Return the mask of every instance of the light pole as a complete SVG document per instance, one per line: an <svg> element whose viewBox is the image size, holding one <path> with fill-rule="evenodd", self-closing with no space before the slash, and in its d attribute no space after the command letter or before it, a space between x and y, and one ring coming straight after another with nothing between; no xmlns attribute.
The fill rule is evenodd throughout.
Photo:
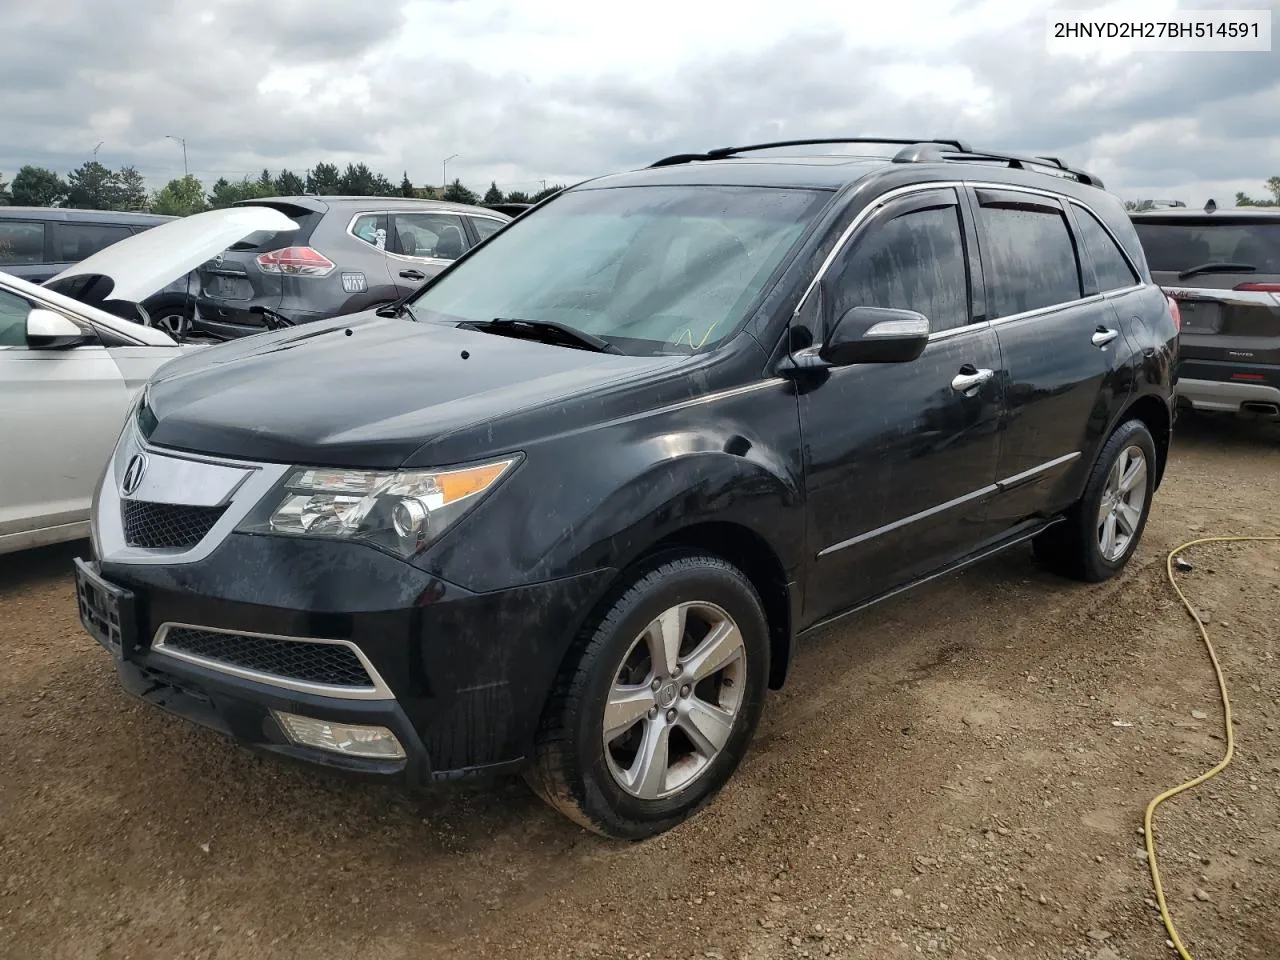
<svg viewBox="0 0 1280 960"><path fill-rule="evenodd" d="M185 138L182 138L170 135L166 135L166 138L174 141L180 143L183 152L184 170L184 178L189 175L187 160L187 154Z"/></svg>
<svg viewBox="0 0 1280 960"><path fill-rule="evenodd" d="M442 190L446 190L448 186L447 175L447 165L451 160L459 158L460 155L455 154L445 158L442 164Z"/></svg>
<svg viewBox="0 0 1280 960"><path fill-rule="evenodd" d="M104 143L106 141L99 141L93 149L93 160L96 164L97 160L96 159L100 148Z"/></svg>

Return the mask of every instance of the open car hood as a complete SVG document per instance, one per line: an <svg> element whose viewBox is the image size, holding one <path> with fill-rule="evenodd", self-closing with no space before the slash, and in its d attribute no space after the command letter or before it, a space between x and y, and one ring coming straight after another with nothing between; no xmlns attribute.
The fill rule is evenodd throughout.
<svg viewBox="0 0 1280 960"><path fill-rule="evenodd" d="M240 206L196 214L160 225L115 243L58 274L43 285L55 291L90 304L99 304L107 300L140 303L235 243L258 231L282 232L296 230L298 225L278 210L263 206Z"/></svg>

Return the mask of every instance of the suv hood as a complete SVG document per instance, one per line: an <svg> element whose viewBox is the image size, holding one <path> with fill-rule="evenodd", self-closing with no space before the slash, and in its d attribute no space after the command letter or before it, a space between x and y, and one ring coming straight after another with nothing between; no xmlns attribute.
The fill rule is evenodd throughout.
<svg viewBox="0 0 1280 960"><path fill-rule="evenodd" d="M289 231L297 229L297 224L278 210L264 206L243 206L200 213L166 223L119 241L61 272L46 282L45 286L78 299L90 299L80 294L88 291L87 278L105 277L112 282L111 290L103 292L98 284L93 284L93 299L140 303L238 241L257 231ZM79 283L71 282L73 278L86 278Z"/></svg>
<svg viewBox="0 0 1280 960"><path fill-rule="evenodd" d="M148 440L157 445L231 458L302 465L389 468L401 466L420 448L449 434L546 405L566 403L595 388L610 386L688 359L680 356L636 357L596 353L430 323L382 317L369 313L335 318L202 349L168 364L147 388ZM489 455L484 442L475 443L475 456Z"/></svg>

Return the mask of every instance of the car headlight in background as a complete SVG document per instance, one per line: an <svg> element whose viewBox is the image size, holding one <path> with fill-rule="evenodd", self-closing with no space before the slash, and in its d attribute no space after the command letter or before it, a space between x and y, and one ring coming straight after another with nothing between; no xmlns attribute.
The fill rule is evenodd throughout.
<svg viewBox="0 0 1280 960"><path fill-rule="evenodd" d="M244 532L355 540L365 542L407 559L419 552L465 514L512 468L519 458L513 457L480 465L454 469L382 471L303 467L295 468L277 490L248 517L240 529Z"/></svg>

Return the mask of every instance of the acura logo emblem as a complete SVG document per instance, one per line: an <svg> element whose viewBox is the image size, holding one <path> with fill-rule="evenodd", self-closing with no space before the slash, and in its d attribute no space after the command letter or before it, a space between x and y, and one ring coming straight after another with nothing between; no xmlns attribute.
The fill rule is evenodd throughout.
<svg viewBox="0 0 1280 960"><path fill-rule="evenodd" d="M121 490L124 495L130 496L139 488L147 466L147 459L144 454L139 453L132 456L127 466L121 482Z"/></svg>

